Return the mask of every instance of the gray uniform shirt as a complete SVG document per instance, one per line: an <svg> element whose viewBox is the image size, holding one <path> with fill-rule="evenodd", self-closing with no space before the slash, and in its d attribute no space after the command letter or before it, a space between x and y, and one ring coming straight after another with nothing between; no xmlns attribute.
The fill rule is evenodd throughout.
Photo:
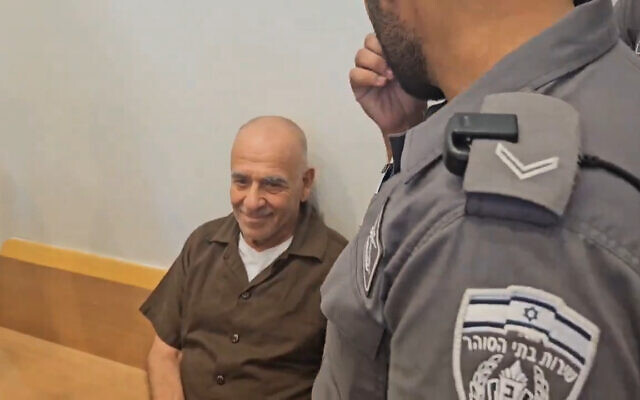
<svg viewBox="0 0 640 400"><path fill-rule="evenodd" d="M564 19L505 58L473 86L406 135L400 173L388 180L373 198L357 237L346 247L322 287L322 310L329 320L323 363L312 394L317 399L605 399L637 399L640 387L640 194L631 184L603 170L577 168L578 154L594 154L640 177L640 60L619 40L610 0L595 0L578 7ZM518 144L489 141L474 141L465 179L449 173L441 161L446 125L454 113L479 111L518 114L521 139Z"/></svg>

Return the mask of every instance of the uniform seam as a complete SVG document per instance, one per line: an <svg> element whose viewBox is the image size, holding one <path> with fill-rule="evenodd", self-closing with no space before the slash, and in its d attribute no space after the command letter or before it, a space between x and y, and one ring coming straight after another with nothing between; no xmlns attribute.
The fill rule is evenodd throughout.
<svg viewBox="0 0 640 400"><path fill-rule="evenodd" d="M617 243L614 239L592 226L583 221L575 221L575 223L569 222L560 227L562 229L575 235L587 244L592 244L612 255L637 275L639 275L640 258L626 247ZM463 219L466 215L463 206L450 211L446 214L428 230L426 232L422 239L417 242L403 261L403 263L413 255L415 251L430 241L435 235L444 230L457 221ZM579 224L589 229L581 229L578 224ZM499 218L492 218L498 220L506 220ZM525 224L525 221L517 221Z"/></svg>
<svg viewBox="0 0 640 400"><path fill-rule="evenodd" d="M618 242L609 236L591 225L583 221L575 220L564 225L563 229L575 235L581 240L587 244L591 244L612 255L623 264L633 271L636 275L640 275L639 267L640 265L640 258L626 247L617 243ZM581 226L586 228L588 229L581 229Z"/></svg>
<svg viewBox="0 0 640 400"><path fill-rule="evenodd" d="M404 262L413 255L414 252L423 245L430 241L435 235L448 227L465 216L465 208L463 205L448 212L428 230L425 233L424 237L418 241L411 249L406 259L402 261Z"/></svg>

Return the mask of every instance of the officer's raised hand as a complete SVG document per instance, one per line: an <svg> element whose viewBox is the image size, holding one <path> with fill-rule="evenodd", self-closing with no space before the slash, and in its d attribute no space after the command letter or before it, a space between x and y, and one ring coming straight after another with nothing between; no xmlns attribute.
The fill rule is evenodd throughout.
<svg viewBox="0 0 640 400"><path fill-rule="evenodd" d="M426 107L426 102L415 98L406 93L395 78L384 57L381 45L374 33L366 35L364 47L357 52L355 60L355 67L350 72L350 83L356 99L366 113L380 128L385 137L389 134L402 132L422 122L423 112Z"/></svg>

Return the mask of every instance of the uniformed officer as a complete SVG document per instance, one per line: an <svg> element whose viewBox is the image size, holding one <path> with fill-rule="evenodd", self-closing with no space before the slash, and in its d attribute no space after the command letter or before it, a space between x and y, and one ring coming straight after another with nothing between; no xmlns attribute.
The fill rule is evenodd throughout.
<svg viewBox="0 0 640 400"><path fill-rule="evenodd" d="M640 60L619 40L610 0L593 0L577 6L568 0L366 0L366 5L378 39L370 35L350 76L356 99L384 132L393 163L389 177L372 200L358 235L340 256L322 288L322 309L329 321L323 363L312 392L315 399L606 399L637 399L640 392L640 179ZM406 92L423 99L445 97L449 103L418 125L425 102L413 100Z"/></svg>

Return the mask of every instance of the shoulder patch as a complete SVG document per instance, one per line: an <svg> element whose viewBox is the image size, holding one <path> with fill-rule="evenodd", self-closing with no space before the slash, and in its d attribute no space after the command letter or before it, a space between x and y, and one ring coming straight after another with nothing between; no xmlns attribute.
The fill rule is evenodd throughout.
<svg viewBox="0 0 640 400"><path fill-rule="evenodd" d="M385 208L383 206L369 232L364 245L362 258L363 262L362 268L363 270L363 282L366 295L369 296L375 274L381 259L383 252L380 233L381 224Z"/></svg>
<svg viewBox="0 0 640 400"><path fill-rule="evenodd" d="M467 289L460 306L454 333L453 354L453 371L459 400L506 400L510 399L527 400L572 400L577 399L589 374L596 354L600 332L599 328L565 304L561 298L543 291L528 287L512 286L505 289Z"/></svg>
<svg viewBox="0 0 640 400"><path fill-rule="evenodd" d="M501 206L491 207L491 201L487 202L487 195L517 200L544 210L557 218L563 215L573 190L574 182L578 169L578 161L580 146L579 115L573 107L562 100L538 94L528 93L504 93L487 96L483 103L481 113L495 113L516 114L518 121L519 139L517 143L491 140L474 140L471 146L468 164L464 179L464 189L468 196L468 212L503 215L505 208ZM508 209L515 214L506 216L513 219L526 218L532 211L526 207L512 207ZM476 201L484 201L483 207L474 207ZM519 209L522 215L518 215Z"/></svg>

